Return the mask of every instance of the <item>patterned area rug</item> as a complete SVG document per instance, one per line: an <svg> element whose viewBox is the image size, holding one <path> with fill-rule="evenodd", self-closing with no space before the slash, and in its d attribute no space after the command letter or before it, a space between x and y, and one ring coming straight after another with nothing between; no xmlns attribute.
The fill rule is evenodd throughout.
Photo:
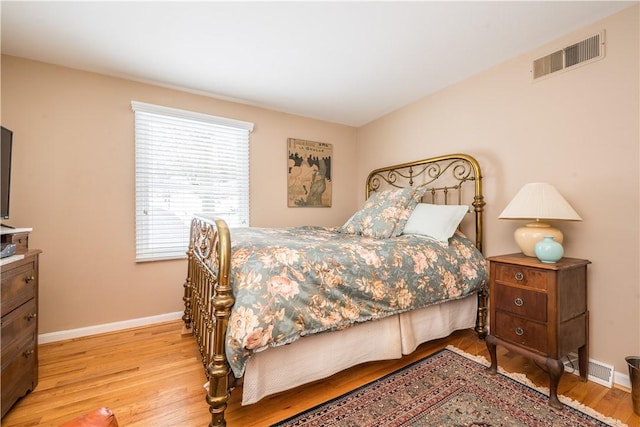
<svg viewBox="0 0 640 427"><path fill-rule="evenodd" d="M518 380L507 377L504 372L493 376L484 370L488 363L484 358L469 355L454 347L449 347L435 354L339 397L274 425L278 427L342 426L357 427L442 426L471 427L508 426L626 426L619 421L602 416L589 408L560 395L560 400L566 405L562 411L548 406L548 390L536 388L531 383L525 384L528 380L522 374Z"/></svg>

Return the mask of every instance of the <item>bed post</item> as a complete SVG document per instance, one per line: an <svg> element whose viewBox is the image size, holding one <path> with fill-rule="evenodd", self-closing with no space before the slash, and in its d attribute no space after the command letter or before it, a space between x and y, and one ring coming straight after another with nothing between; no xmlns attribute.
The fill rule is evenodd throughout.
<svg viewBox="0 0 640 427"><path fill-rule="evenodd" d="M184 291L183 297L184 309L184 313L182 317L184 324L182 332L183 336L193 334L192 325L192 309L191 305L192 289L192 271L194 259L193 260L194 252L193 246L194 244L194 227L197 221L193 220L191 224L189 246L187 252L186 251L188 261L187 276L183 285Z"/></svg>
<svg viewBox="0 0 640 427"><path fill-rule="evenodd" d="M489 295L488 284L484 284L477 294L477 305L478 303L475 331L482 340L488 335L488 305ZM483 254L483 213L485 204L481 186L481 180L478 176L476 180L476 194L473 203L474 212L476 213L476 246ZM478 174L480 173L478 168Z"/></svg>
<svg viewBox="0 0 640 427"><path fill-rule="evenodd" d="M215 247L218 259L217 282L212 299L212 305L214 314L213 347L213 356L207 368L209 383L207 399L212 417L210 427L226 426L225 412L230 394L229 381L229 376L231 372L226 356L225 346L227 328L231 312L231 308L235 302L230 281L231 250L230 233L226 223L222 220L215 220L215 224L217 239Z"/></svg>
<svg viewBox="0 0 640 427"><path fill-rule="evenodd" d="M483 243L484 231L484 221L483 217L485 204L482 187L482 179L481 170L479 164L475 158L471 156L461 154L460 156L468 161L474 170L475 192L474 198L472 204L475 215L475 241L476 247L480 252L484 253ZM477 294L477 313L475 331L482 340L488 335L488 301L489 295L488 288L488 284L484 284Z"/></svg>

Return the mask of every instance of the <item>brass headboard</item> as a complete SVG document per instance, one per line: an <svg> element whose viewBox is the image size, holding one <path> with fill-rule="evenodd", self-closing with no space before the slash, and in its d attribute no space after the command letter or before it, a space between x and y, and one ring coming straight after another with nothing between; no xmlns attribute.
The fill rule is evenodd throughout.
<svg viewBox="0 0 640 427"><path fill-rule="evenodd" d="M475 244L478 250L483 251L483 213L485 204L482 189L482 178L479 163L471 156L464 154L450 154L377 169L371 172L367 178L365 192L367 199L372 192L390 187L403 188L409 186L426 186L427 190L422 200L427 203L440 204L467 204L475 215Z"/></svg>

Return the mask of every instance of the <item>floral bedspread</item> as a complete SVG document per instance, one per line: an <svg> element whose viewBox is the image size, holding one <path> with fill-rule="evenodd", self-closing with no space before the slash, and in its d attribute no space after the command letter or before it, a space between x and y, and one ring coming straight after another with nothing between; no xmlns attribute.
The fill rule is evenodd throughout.
<svg viewBox="0 0 640 427"><path fill-rule="evenodd" d="M423 237L407 235L386 239L378 239L340 233L335 228L315 227L295 227L291 228L240 228L232 230L231 280L236 301L229 322L226 341L226 354L235 376L242 377L248 357L268 347L290 343L303 336L330 330L342 329L357 323L427 306L446 300L463 298L487 283L488 279L485 259L469 240L459 233L452 237L448 246Z"/></svg>

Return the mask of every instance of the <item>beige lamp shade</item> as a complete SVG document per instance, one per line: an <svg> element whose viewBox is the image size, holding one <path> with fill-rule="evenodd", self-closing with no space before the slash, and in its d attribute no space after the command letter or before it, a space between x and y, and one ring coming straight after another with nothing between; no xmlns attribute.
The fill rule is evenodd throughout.
<svg viewBox="0 0 640 427"><path fill-rule="evenodd" d="M555 241L563 243L563 233L542 220L565 220L578 221L583 220L552 184L546 183L528 183L516 195L499 216L500 219L526 219L535 221L517 229L514 234L515 241L525 255L535 257L534 245L546 236L553 236Z"/></svg>

